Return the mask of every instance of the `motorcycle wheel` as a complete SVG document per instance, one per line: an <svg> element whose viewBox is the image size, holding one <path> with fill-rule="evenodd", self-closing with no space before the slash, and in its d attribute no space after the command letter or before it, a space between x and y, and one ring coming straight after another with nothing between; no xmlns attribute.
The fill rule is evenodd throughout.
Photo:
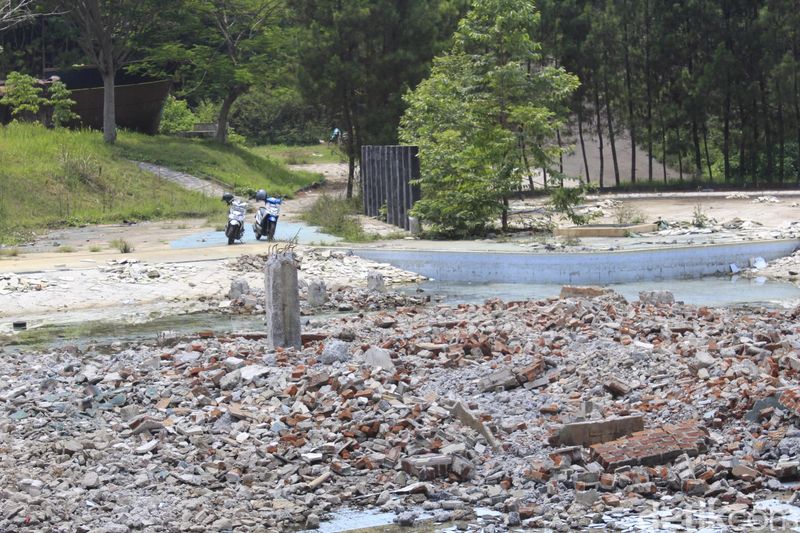
<svg viewBox="0 0 800 533"><path fill-rule="evenodd" d="M276 222L270 222L267 229L267 235L268 241L273 241L276 228Z"/></svg>
<svg viewBox="0 0 800 533"><path fill-rule="evenodd" d="M233 245L235 241L235 237L233 236L229 236L228 239L228 245Z"/></svg>

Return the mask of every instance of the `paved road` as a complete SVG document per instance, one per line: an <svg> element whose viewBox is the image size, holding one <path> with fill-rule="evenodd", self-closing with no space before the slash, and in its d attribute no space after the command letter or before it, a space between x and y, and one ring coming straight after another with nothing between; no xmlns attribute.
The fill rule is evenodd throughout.
<svg viewBox="0 0 800 533"><path fill-rule="evenodd" d="M177 184L187 189L199 192L207 196L218 198L226 191L220 184L185 173L173 170L165 167L144 162L137 162L137 165L143 170L157 175L162 178Z"/></svg>

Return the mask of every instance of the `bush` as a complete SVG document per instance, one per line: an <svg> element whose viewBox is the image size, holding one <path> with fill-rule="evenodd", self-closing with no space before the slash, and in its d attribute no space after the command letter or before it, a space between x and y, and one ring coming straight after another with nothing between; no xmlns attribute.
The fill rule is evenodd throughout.
<svg viewBox="0 0 800 533"><path fill-rule="evenodd" d="M308 224L320 227L327 233L341 237L348 241L355 242L369 240L369 236L364 231L356 217L359 211L360 201L356 199L349 199L322 194L302 217Z"/></svg>
<svg viewBox="0 0 800 533"><path fill-rule="evenodd" d="M41 96L42 88L38 86L38 81L33 77L29 75L16 72L10 72L7 77L5 85L6 94L0 100L0 104L9 106L14 117L24 117L35 118L38 113L41 106L45 104L47 100Z"/></svg>
<svg viewBox="0 0 800 533"><path fill-rule="evenodd" d="M110 245L115 248L121 253L125 254L130 253L134 251L134 249L128 242L123 239L116 239L111 241Z"/></svg>
<svg viewBox="0 0 800 533"><path fill-rule="evenodd" d="M577 225L586 224L600 214L578 214L575 209L583 203L587 191L591 190L593 186L582 183L576 187L561 187L553 188L550 193L550 202L553 210L573 223Z"/></svg>
<svg viewBox="0 0 800 533"><path fill-rule="evenodd" d="M159 130L162 133L172 133L183 132L192 130L197 119L195 115L188 106L186 101L177 99L173 95L169 95L164 105Z"/></svg>
<svg viewBox="0 0 800 533"><path fill-rule="evenodd" d="M63 82L57 80L50 85L49 92L49 103L52 107L52 122L54 127L59 127L79 118L77 114L72 111L72 107L76 102L70 98L71 92Z"/></svg>
<svg viewBox="0 0 800 533"><path fill-rule="evenodd" d="M622 203L614 209L614 216L617 224L642 224L645 220L645 216L641 209Z"/></svg>

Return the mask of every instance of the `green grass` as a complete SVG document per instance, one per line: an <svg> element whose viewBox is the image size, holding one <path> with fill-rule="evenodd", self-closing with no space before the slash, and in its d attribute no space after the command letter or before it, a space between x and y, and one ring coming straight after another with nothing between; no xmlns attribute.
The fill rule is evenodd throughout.
<svg viewBox="0 0 800 533"><path fill-rule="evenodd" d="M320 179L316 174L290 171L280 164L241 147L217 145L210 141L146 135L121 131L115 146L103 144L101 132L92 131L50 130L36 124L13 123L0 129L0 243L13 244L29 240L34 232L47 228L92 224L174 218L211 217L214 224L223 219L226 211L219 200L186 190L139 169L131 160L139 160L162 165L204 177L213 177L236 188L241 194L263 187L273 194L290 194Z"/></svg>
<svg viewBox="0 0 800 533"><path fill-rule="evenodd" d="M181 188L140 170L135 164L120 157L115 148L102 143L102 133L89 131L52 130L33 124L13 123L0 129L0 242L12 243L29 238L31 231L51 227L180 217L203 217L216 214L220 209L220 201Z"/></svg>
<svg viewBox="0 0 800 533"><path fill-rule="evenodd" d="M375 240L377 236L365 233L355 215L359 212L360 202L357 198L349 199L322 194L302 217L308 224L321 227L324 232L341 237L347 241L354 242L362 242Z"/></svg>
<svg viewBox="0 0 800 533"><path fill-rule="evenodd" d="M11 248L0 248L0 257L15 257L19 256L20 253L18 248L14 247L9 247Z"/></svg>
<svg viewBox="0 0 800 533"><path fill-rule="evenodd" d="M334 146L329 146L325 144L317 144L315 145L298 146L278 145L267 145L251 148L252 152L263 157L268 157L287 165L311 164L316 163L334 163L347 162L343 154Z"/></svg>
<svg viewBox="0 0 800 533"><path fill-rule="evenodd" d="M149 136L136 133L124 132L119 138L114 148L115 152L121 157L132 160L149 162L192 174L199 177L216 179L234 188L238 194L246 195L262 188L273 194L291 195L298 190L320 180L320 175L306 172L291 171L281 164L246 148L234 145L220 145L211 140L199 139L189 139L167 136Z"/></svg>
<svg viewBox="0 0 800 533"><path fill-rule="evenodd" d="M57 252L62 253L71 253L75 252L75 248L71 246L67 245L62 245L56 249Z"/></svg>

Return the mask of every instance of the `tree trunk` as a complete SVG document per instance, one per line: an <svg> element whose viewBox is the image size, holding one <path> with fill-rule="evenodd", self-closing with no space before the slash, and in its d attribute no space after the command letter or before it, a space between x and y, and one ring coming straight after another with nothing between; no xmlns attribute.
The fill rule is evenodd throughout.
<svg viewBox="0 0 800 533"><path fill-rule="evenodd" d="M683 172L683 164L682 149L682 145L680 135L680 128L676 126L676 137L678 149L679 171L679 179L682 183L684 181Z"/></svg>
<svg viewBox="0 0 800 533"><path fill-rule="evenodd" d="M703 128L703 139L705 155L706 159L706 163L708 170L708 174L710 182L713 182L713 174L708 145L708 131L707 124L704 123Z"/></svg>
<svg viewBox="0 0 800 533"><path fill-rule="evenodd" d="M348 150L348 178L346 190L346 198L351 200L353 193L353 187L355 171L355 156L352 150Z"/></svg>
<svg viewBox="0 0 800 533"><path fill-rule="evenodd" d="M113 67L106 66L101 72L101 76L104 84L103 101L103 138L104 142L111 144L115 143L117 135L116 132L115 106L115 80L114 82L115 73Z"/></svg>
<svg viewBox="0 0 800 533"><path fill-rule="evenodd" d="M723 148L724 170L724 179L726 183L729 183L731 178L730 167L730 121L731 103L730 90L726 83L725 106L724 106L723 129Z"/></svg>
<svg viewBox="0 0 800 533"><path fill-rule="evenodd" d="M597 131L599 143L599 185L600 189L604 189L604 147L603 142L601 118L599 92L596 81L594 87L595 112L596 114Z"/></svg>
<svg viewBox="0 0 800 533"><path fill-rule="evenodd" d="M557 137L557 142L559 149L559 171L562 175L563 173L563 154L562 141L560 133L560 129L556 129ZM563 178L562 176L562 180L563 182Z"/></svg>
<svg viewBox="0 0 800 533"><path fill-rule="evenodd" d="M663 180L666 184L668 181L666 162L666 155L667 135L665 126L662 118L661 136L662 138L662 157L661 161L663 174Z"/></svg>
<svg viewBox="0 0 800 533"><path fill-rule="evenodd" d="M508 223L509 205L509 201L507 197L503 197L503 207L501 215L501 224L503 233L508 231Z"/></svg>
<svg viewBox="0 0 800 533"><path fill-rule="evenodd" d="M783 92L778 89L778 125L779 147L778 172L779 182L783 185L785 178L785 134Z"/></svg>
<svg viewBox="0 0 800 533"><path fill-rule="evenodd" d="M759 86L761 94L762 106L762 114L764 122L765 145L767 160L767 165L766 172L769 183L774 183L774 158L772 133L770 112L768 102L768 92L763 74L759 80Z"/></svg>
<svg viewBox="0 0 800 533"><path fill-rule="evenodd" d="M793 64L793 83L794 93L793 98L796 126L797 143L800 147L800 98L798 90L799 88L798 78L799 78L795 61ZM800 162L796 159L795 163L796 173L795 180L796 178L796 184L800 185Z"/></svg>
<svg viewBox="0 0 800 533"><path fill-rule="evenodd" d="M746 125L743 104L739 103L740 132L739 153L739 160L738 177L740 184L744 184L746 173L747 175L747 167L745 155L746 155Z"/></svg>
<svg viewBox="0 0 800 533"><path fill-rule="evenodd" d="M227 143L229 114L233 104L235 101L243 91L239 89L232 89L225 97L220 108L217 121L217 131L215 137L216 142L223 144Z"/></svg>
<svg viewBox="0 0 800 533"><path fill-rule="evenodd" d="M581 147L581 151L586 175L586 184L591 183L589 171L588 159L587 157L583 133L583 102L582 97L579 102L578 113L578 123L579 139Z"/></svg>
<svg viewBox="0 0 800 533"><path fill-rule="evenodd" d="M610 98L608 84L608 78L607 73L605 73L604 82L604 94L609 134L609 143L611 147L613 166L614 166L615 184L618 188L620 184L620 175L615 143L615 136L613 124L612 114L610 106Z"/></svg>
<svg viewBox="0 0 800 533"><path fill-rule="evenodd" d="M695 156L695 178L699 180L702 175L702 158L700 145L699 136L698 126L696 121L693 117L691 126L692 130L692 141L694 146Z"/></svg>
<svg viewBox="0 0 800 533"><path fill-rule="evenodd" d="M623 15L624 43L624 62L626 85L628 113L629 117L630 144L631 146L631 183L635 185L636 179L636 133L634 111L631 76L630 56L630 47L627 18L630 13L627 1L624 4L625 15Z"/></svg>
<svg viewBox="0 0 800 533"><path fill-rule="evenodd" d="M650 4L649 0L645 0L645 70L647 98L647 125L648 147L648 181L653 181L653 136L652 113L652 88L650 56Z"/></svg>

